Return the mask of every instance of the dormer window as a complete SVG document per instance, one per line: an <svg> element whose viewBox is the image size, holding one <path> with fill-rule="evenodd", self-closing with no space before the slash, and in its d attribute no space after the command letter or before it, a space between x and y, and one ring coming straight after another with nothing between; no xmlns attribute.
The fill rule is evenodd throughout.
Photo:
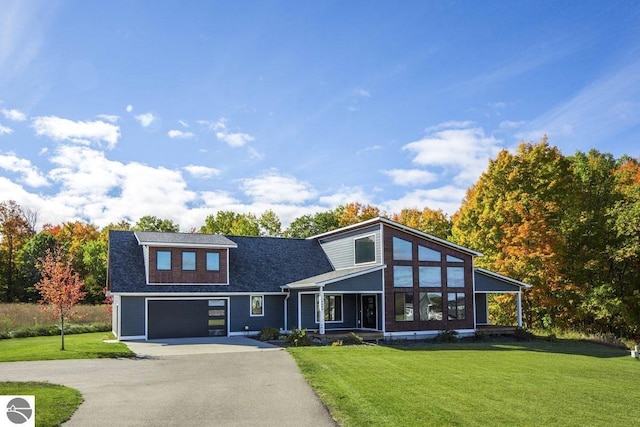
<svg viewBox="0 0 640 427"><path fill-rule="evenodd" d="M367 237L357 238L354 240L355 248L355 264L371 263L376 261L375 254L375 235L365 236Z"/></svg>
<svg viewBox="0 0 640 427"><path fill-rule="evenodd" d="M186 251L182 252L182 270L187 271L195 271L196 269L196 252L189 251Z"/></svg>
<svg viewBox="0 0 640 427"><path fill-rule="evenodd" d="M218 252L207 252L206 257L206 270L209 271L219 271L220 269L220 253Z"/></svg>
<svg viewBox="0 0 640 427"><path fill-rule="evenodd" d="M157 251L156 258L156 266L157 270L162 271L171 271L171 251Z"/></svg>

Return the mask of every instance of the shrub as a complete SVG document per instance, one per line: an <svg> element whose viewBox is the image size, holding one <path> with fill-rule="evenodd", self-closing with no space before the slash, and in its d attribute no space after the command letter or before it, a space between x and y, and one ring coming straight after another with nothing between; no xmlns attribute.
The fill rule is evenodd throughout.
<svg viewBox="0 0 640 427"><path fill-rule="evenodd" d="M530 341L534 339L535 338L534 334L522 328L516 328L514 335L517 341Z"/></svg>
<svg viewBox="0 0 640 427"><path fill-rule="evenodd" d="M351 333L350 333L342 340L342 344L347 345L361 345L363 342L363 338L352 332Z"/></svg>
<svg viewBox="0 0 640 427"><path fill-rule="evenodd" d="M279 333L279 329L274 327L263 327L259 333L257 337L258 339L262 341L275 340L279 339L280 334Z"/></svg>
<svg viewBox="0 0 640 427"><path fill-rule="evenodd" d="M456 342L458 333L454 330L444 330L440 332L439 332L435 339L436 342L440 342L447 343Z"/></svg>
<svg viewBox="0 0 640 427"><path fill-rule="evenodd" d="M307 335L307 329L293 329L287 337L285 342L290 345L298 347L303 346L309 346L313 344L311 337Z"/></svg>
<svg viewBox="0 0 640 427"><path fill-rule="evenodd" d="M43 336L51 336L60 335L60 329L59 325L40 325L18 329L8 332L4 332L0 333L0 339L21 338ZM102 323L79 324L71 324L65 325L65 335L70 334L77 334L95 332L106 332L111 331L111 323Z"/></svg>

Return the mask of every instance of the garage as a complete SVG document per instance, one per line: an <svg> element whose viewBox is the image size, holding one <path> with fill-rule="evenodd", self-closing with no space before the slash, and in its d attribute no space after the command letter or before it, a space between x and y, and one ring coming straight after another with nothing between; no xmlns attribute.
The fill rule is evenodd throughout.
<svg viewBox="0 0 640 427"><path fill-rule="evenodd" d="M227 311L227 305L224 299L209 300L205 299L189 300L154 300L148 299L148 324L147 339L199 337L214 335L226 335Z"/></svg>

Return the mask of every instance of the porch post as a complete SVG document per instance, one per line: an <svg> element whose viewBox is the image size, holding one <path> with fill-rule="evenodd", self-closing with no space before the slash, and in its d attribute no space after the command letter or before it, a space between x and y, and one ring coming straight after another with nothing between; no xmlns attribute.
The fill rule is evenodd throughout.
<svg viewBox="0 0 640 427"><path fill-rule="evenodd" d="M319 334L324 336L325 332L325 322L324 315L325 311L324 300L324 291L323 287L320 287L319 290L318 301L318 305L317 310L318 308L319 322Z"/></svg>
<svg viewBox="0 0 640 427"><path fill-rule="evenodd" d="M521 295L521 291L517 291L517 324L520 329L522 326L522 306Z"/></svg>

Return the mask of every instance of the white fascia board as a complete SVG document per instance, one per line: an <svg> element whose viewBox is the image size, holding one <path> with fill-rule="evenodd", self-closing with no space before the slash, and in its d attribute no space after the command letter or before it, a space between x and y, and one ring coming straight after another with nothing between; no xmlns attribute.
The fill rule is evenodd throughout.
<svg viewBox="0 0 640 427"><path fill-rule="evenodd" d="M211 297L215 298L219 297L238 296L245 296L258 294L255 292L203 292L120 292L118 293L113 293L114 296L126 296L161 297L200 297L207 298ZM266 295L285 296L287 292L260 292L259 295Z"/></svg>

